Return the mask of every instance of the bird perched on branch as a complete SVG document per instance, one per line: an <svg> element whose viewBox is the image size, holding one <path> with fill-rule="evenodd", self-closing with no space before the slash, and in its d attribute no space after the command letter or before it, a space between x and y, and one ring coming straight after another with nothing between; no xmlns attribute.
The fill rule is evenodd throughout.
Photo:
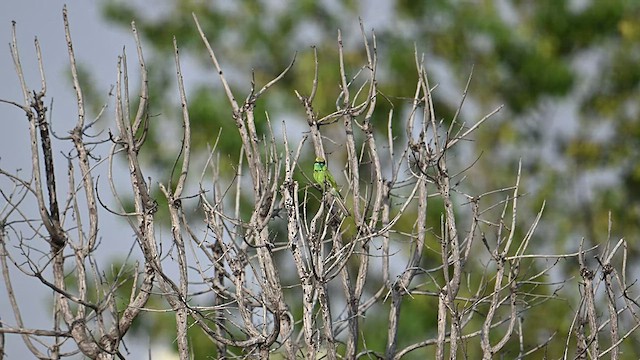
<svg viewBox="0 0 640 360"><path fill-rule="evenodd" d="M341 210L346 217L349 213L344 203L344 200L339 192L336 182L334 178L330 172L327 166L325 159L321 157L316 157L314 164L314 171L313 175L314 179L321 187L324 192L328 192L335 200Z"/></svg>

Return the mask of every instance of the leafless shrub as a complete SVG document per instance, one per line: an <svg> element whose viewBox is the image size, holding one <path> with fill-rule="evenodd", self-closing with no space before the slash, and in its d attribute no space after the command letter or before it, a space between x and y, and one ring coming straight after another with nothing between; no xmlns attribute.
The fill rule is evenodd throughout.
<svg viewBox="0 0 640 360"><path fill-rule="evenodd" d="M274 352L288 358L399 358L421 348L432 348L436 359L465 357L471 352L489 360L511 343L519 359L543 350L550 341L566 341L564 358L620 358L619 348L639 326L637 298L630 294L625 240L606 242L594 268L586 263L596 249L580 249L574 254L544 255L531 253L531 242L543 210L521 231L517 220L521 173L517 168L512 186L473 196L464 192L464 170L453 169L448 155L501 108L470 125L459 122L458 113L447 122L437 117L426 67L416 51L416 82L406 116L388 113L387 138L377 137L372 120L378 103L376 37L362 32L366 61L352 78L344 63L340 33L340 91L333 114L319 115L313 107L319 80L316 72L309 95L296 91L310 130L293 147L285 123L277 135L267 114L268 132L263 135L256 130L256 103L285 75L293 63L274 80L257 89L254 84L243 102L238 102L195 15L195 23L223 85L243 147L233 179L221 176L214 147L195 191L187 194L190 179L198 179L191 169L191 130L177 44L174 39L176 72L183 128L176 183L158 183L169 213L170 238L158 237L158 205L139 155L149 130L148 84L142 46L133 25L141 81L136 112L132 113L126 54L118 60L114 115L116 131L97 143L89 134L65 9L64 21L78 110L78 123L62 141L70 141L75 151L69 156L66 198L56 186L55 168L66 165L55 162L46 105L46 83L37 40L36 45L42 82L40 90L31 91L25 81L14 33L12 51L24 103L2 100L23 110L29 123L33 164L29 176L0 168L0 173L14 188L2 190L0 257L4 282L15 320L2 319L2 354L5 334L18 334L36 358L55 359L79 353L93 359L123 358L122 338L143 312L162 310L147 308L151 295L164 299L175 316L177 349L180 359L191 358L188 329L195 326L210 338L219 358L267 357ZM94 255L101 250L96 239L109 236L108 230L100 229L95 167L103 163L92 158L92 146L110 144L109 167L118 156L126 161L131 176L127 195L134 203L132 212L109 210L129 224L136 241L140 263L114 277L105 276ZM528 335L523 323L533 306L545 306L552 297L537 289L579 286L567 279L552 285L545 280L560 259L577 258L581 266L580 302L569 334L553 334L533 347L524 343ZM322 128L331 124L344 129L346 155L344 195L350 208L347 216L338 211L332 198L324 196L318 201L318 188L295 179L296 171L308 175L312 167L299 165L302 151L310 141L315 156L327 158ZM54 292L51 329L34 329L22 321L20 303L12 291L13 271L23 272ZM398 338L402 305L417 296L437 299L436 331L408 344ZM373 310L386 311L387 341L383 353L369 347L362 326ZM198 222L185 214L184 202L199 203L203 216ZM437 229L428 226L430 204L442 204ZM124 307L115 301L128 275L133 281ZM241 195L253 200L249 219L242 219ZM28 199L35 199L40 213L37 219L27 215ZM438 264L425 268L426 251L439 256ZM115 200L124 202L112 176L108 177ZM40 254L32 243L48 244L48 250ZM72 267L74 286L64 279ZM597 304L605 304L606 317L602 317ZM428 239L434 239L440 248L429 248ZM598 291L604 292L604 303L596 299ZM301 317L295 316L292 307L301 308Z"/></svg>

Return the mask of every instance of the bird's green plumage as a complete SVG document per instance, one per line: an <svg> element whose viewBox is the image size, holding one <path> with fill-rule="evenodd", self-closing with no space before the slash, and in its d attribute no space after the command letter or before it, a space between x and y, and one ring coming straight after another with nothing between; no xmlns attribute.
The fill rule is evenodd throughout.
<svg viewBox="0 0 640 360"><path fill-rule="evenodd" d="M336 181L328 169L325 159L320 157L316 157L314 164L314 171L313 175L314 179L322 188L323 192L327 192L331 194L338 206L342 211L345 216L349 216L349 212L344 203L341 195L337 187Z"/></svg>
<svg viewBox="0 0 640 360"><path fill-rule="evenodd" d="M315 161L314 166L314 173L313 175L316 182L323 187L323 190L329 190L334 189L337 193L337 185L332 175L328 169L326 162L323 158L318 157ZM330 188L326 187L330 185Z"/></svg>

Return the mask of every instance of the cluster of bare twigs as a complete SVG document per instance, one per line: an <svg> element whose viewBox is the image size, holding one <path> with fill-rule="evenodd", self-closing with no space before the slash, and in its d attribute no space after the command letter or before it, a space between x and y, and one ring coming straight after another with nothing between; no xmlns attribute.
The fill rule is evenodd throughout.
<svg viewBox="0 0 640 360"><path fill-rule="evenodd" d="M14 33L12 52L25 103L1 100L24 110L29 124L33 160L29 179L0 168L0 173L14 188L1 190L4 202L0 214L0 262L14 321L2 319L1 334L20 334L28 349L39 359L55 359L79 353L93 359L124 358L122 339L141 313L154 310L147 307L152 295L164 299L175 316L177 349L180 359L189 359L192 351L187 329L197 327L211 340L218 358L268 357L275 352L287 358L400 358L420 349L440 359L481 354L487 360L508 348L515 359L541 352L554 340L566 339L565 358L620 358L620 346L640 325L637 300L630 295L625 240L603 251L596 270L589 268L587 256L594 248L570 254L542 256L530 253L532 239L543 209L523 232L517 219L521 173L519 168L513 186L473 196L463 193L463 174L452 170L448 155L500 108L468 127L457 118L465 96L454 118L445 122L436 116L424 61L416 55L416 85L405 115L388 114L387 137L381 140L372 120L379 96L376 79L377 58L376 39L362 31L366 62L350 79L343 57L342 38L338 35L341 85L335 112L320 117L313 107L319 80L317 69L309 96L296 93L306 115L309 131L292 149L285 123L277 135L267 115L268 134L256 131L256 102L294 66L256 91L254 85L243 103L238 102L195 15L195 23L222 83L243 145L235 176L230 180L220 175L215 147L200 178L197 196L184 195L192 177L190 123L177 46L174 38L177 81L182 111L183 136L176 183L157 184L166 199L170 234L164 241L157 235L159 202L155 201L139 155L149 129L147 73L142 48L133 24L141 82L138 109L132 114L126 54L121 55L115 89L115 133L110 134L109 170L118 156L127 162L130 176L128 196L135 206L130 213L104 212L97 202L95 168L103 162L92 159L93 143L88 139L83 100L65 8L64 19L72 76L78 100L78 121L67 138L75 150L68 158L68 189L64 202L56 185L54 159L45 99L46 85L39 48L36 41L42 84L40 91L27 90ZM547 279L561 259L578 258L581 269L581 301L569 334L550 334L548 339L532 345L523 322L530 310L556 297L539 290L573 285L566 279L551 285ZM334 211L335 205L326 198L311 207L316 189L300 183L296 173L309 173L311 168L298 164L305 145L310 140L315 156L326 157L321 129L342 124L345 135L346 160L343 192L350 208L348 216ZM117 305L125 273L110 279L99 269L97 238L110 236L98 223L99 214L119 215L129 223L136 240L139 257L126 306ZM51 329L33 329L22 320L20 302L13 293L11 272L18 270L54 292ZM416 297L432 298L437 308L434 334L417 334L418 340L404 341L398 337L403 321L415 321L401 317L401 307ZM386 312L387 345L370 347L362 327L372 312ZM202 208L204 230L182 208L186 201L198 202ZM442 204L436 230L428 225L432 204ZM31 197L37 201L39 219L30 218L24 208ZM249 218L243 220L240 196L253 200ZM603 292L609 318L600 319L597 294ZM438 264L427 269L428 253L437 254ZM50 247L36 258L34 249L46 242ZM114 199L121 199L109 175ZM75 286L66 279L71 268ZM429 240L440 248L429 248Z"/></svg>

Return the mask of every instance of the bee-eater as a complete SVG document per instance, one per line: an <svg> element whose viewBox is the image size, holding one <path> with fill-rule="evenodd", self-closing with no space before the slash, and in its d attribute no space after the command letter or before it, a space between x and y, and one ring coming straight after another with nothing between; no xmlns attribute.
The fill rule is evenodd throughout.
<svg viewBox="0 0 640 360"><path fill-rule="evenodd" d="M345 215L349 214L348 210L347 210L342 197L338 190L336 182L334 178L330 172L327 166L325 159L321 157L316 157L314 164L314 171L313 176L315 181L321 186L323 191L328 191L335 199L341 209Z"/></svg>

